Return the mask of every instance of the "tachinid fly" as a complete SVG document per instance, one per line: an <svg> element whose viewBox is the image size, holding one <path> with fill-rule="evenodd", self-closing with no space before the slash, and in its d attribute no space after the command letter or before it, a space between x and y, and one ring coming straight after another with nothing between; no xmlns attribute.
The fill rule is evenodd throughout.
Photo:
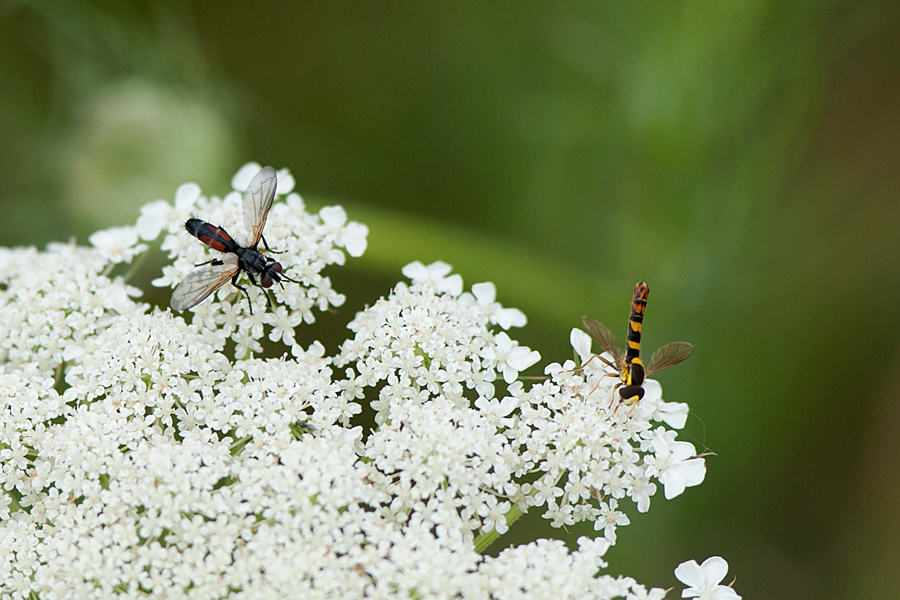
<svg viewBox="0 0 900 600"><path fill-rule="evenodd" d="M281 285L282 280L300 283L283 275L281 264L256 249L261 239L266 250L271 251L262 233L276 192L276 172L270 165L261 169L253 178L244 194L242 199L244 225L250 236L248 246L243 246L234 240L224 229L195 218L189 219L185 225L186 231L206 245L224 254L223 259L215 259L197 266L209 265L190 274L174 289L170 306L176 311L181 311L194 307L230 280L233 286L243 292L247 298L252 315L252 304L246 288L237 283L241 272L245 272L253 285L262 288L267 300L267 305L271 307L271 299L267 291L275 282Z"/></svg>
<svg viewBox="0 0 900 600"><path fill-rule="evenodd" d="M665 345L655 352L646 369L640 358L640 346L643 318L650 286L643 282L635 284L627 341L627 348L624 352L615 346L614 336L607 327L595 320L583 317L583 322L591 338L598 343L603 350L612 356L613 363L600 355L593 356L618 372L611 376L619 375L621 382L616 385L622 401L627 404L634 404L644 397L643 384L646 376L679 363L689 357L693 351L693 346L687 342L673 342Z"/></svg>

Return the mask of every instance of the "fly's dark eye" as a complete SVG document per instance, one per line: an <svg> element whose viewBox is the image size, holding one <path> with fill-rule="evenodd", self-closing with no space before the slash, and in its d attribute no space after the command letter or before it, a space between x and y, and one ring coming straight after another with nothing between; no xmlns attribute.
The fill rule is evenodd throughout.
<svg viewBox="0 0 900 600"><path fill-rule="evenodd" d="M270 269L278 273L282 273L282 266L277 261L270 266Z"/></svg>
<svg viewBox="0 0 900 600"><path fill-rule="evenodd" d="M273 285L273 281L270 277L266 276L265 277L261 277L260 281L260 285L264 288L269 288Z"/></svg>

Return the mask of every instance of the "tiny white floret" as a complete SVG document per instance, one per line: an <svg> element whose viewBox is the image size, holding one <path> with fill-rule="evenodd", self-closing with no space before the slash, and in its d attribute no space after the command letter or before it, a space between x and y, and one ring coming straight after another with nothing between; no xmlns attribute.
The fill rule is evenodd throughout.
<svg viewBox="0 0 900 600"><path fill-rule="evenodd" d="M707 559L700 565L694 560L687 561L679 565L674 572L677 579L689 587L682 591L682 598L696 598L700 600L738 600L742 598L730 586L720 585L728 570L728 564L722 557L714 556Z"/></svg>

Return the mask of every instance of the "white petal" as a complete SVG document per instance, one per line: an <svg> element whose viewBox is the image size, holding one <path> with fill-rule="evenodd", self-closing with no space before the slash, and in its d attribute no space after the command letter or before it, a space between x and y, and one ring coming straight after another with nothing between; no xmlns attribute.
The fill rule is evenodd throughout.
<svg viewBox="0 0 900 600"><path fill-rule="evenodd" d="M714 593L713 600L741 600L742 597L734 591L731 587L727 586L719 586Z"/></svg>
<svg viewBox="0 0 900 600"><path fill-rule="evenodd" d="M476 283L472 287L472 292L481 304L489 304L494 302L496 298L496 286L491 282Z"/></svg>
<svg viewBox="0 0 900 600"><path fill-rule="evenodd" d="M295 193L292 193L287 196L285 203L289 207L294 211L299 213L305 211L305 204L300 195Z"/></svg>
<svg viewBox="0 0 900 600"><path fill-rule="evenodd" d="M276 195L280 196L288 194L295 188L295 180L286 167L277 171L276 177L277 179Z"/></svg>
<svg viewBox="0 0 900 600"><path fill-rule="evenodd" d="M349 222L345 228L344 243L347 252L353 257L359 257L363 255L367 247L367 237L369 230L367 226L356 222Z"/></svg>
<svg viewBox="0 0 900 600"><path fill-rule="evenodd" d="M685 480L680 471L670 467L659 475L659 480L664 486L664 495L667 500L672 499L682 494L686 487Z"/></svg>
<svg viewBox="0 0 900 600"><path fill-rule="evenodd" d="M696 455L695 447L691 443L682 441L676 441L671 443L670 447L671 453L669 460L673 462L684 461Z"/></svg>
<svg viewBox="0 0 900 600"><path fill-rule="evenodd" d="M504 417L508 415L518 406L519 402L518 398L510 397L505 397L501 402L499 407L498 414Z"/></svg>
<svg viewBox="0 0 900 600"><path fill-rule="evenodd" d="M704 585L704 576L699 564L695 560L691 560L682 563L677 566L674 572L676 578L689 587L699 587Z"/></svg>
<svg viewBox="0 0 900 600"><path fill-rule="evenodd" d="M445 292L452 296L457 296L462 293L463 283L462 277L458 273L444 279L439 287L440 290Z"/></svg>
<svg viewBox="0 0 900 600"><path fill-rule="evenodd" d="M197 183L187 183L180 186L177 190L175 196L175 207L178 212L188 212L194 205L201 194L201 189Z"/></svg>
<svg viewBox="0 0 900 600"><path fill-rule="evenodd" d="M433 277L437 278L444 277L452 271L452 266L447 263L443 261L436 261L427 266L429 272Z"/></svg>
<svg viewBox="0 0 900 600"><path fill-rule="evenodd" d="M496 316L496 322L504 329L508 329L511 327L524 327L527 323L527 318L525 314L518 309L512 308L506 308L499 310Z"/></svg>
<svg viewBox="0 0 900 600"><path fill-rule="evenodd" d="M573 328L570 334L570 342L573 348L582 360L582 363L586 362L592 355L591 348L592 341L589 335L580 329Z"/></svg>
<svg viewBox="0 0 900 600"><path fill-rule="evenodd" d="M689 411L689 407L687 403L667 402L662 402L659 406L657 410L653 415L653 420L664 422L674 429L680 429L685 426Z"/></svg>
<svg viewBox="0 0 900 600"><path fill-rule="evenodd" d="M428 271L424 265L424 264L419 261L415 261L404 266L401 271L404 276L415 282L427 279L428 275Z"/></svg>
<svg viewBox="0 0 900 600"><path fill-rule="evenodd" d="M320 217L325 224L333 227L341 227L347 222L347 216L346 212L342 206L336 205L338 206L327 206L320 209L319 214Z"/></svg>
<svg viewBox="0 0 900 600"><path fill-rule="evenodd" d="M63 358L67 361L71 361L75 359L79 359L85 355L85 349L81 346L73 343L66 345L63 351Z"/></svg>
<svg viewBox="0 0 900 600"><path fill-rule="evenodd" d="M512 366L519 371L522 371L537 363L540 359L540 355L538 351L531 350L527 347L522 346L514 349L510 354L510 357L507 362Z"/></svg>
<svg viewBox="0 0 900 600"><path fill-rule="evenodd" d="M166 223L167 217L171 207L165 200L158 200L147 204L141 208L141 216L137 219L136 228L141 239L148 241L157 239L163 227Z"/></svg>
<svg viewBox="0 0 900 600"><path fill-rule="evenodd" d="M242 193L247 189L252 179L262 168L260 164L256 162L248 162L239 169L232 179L231 184L233 189Z"/></svg>
<svg viewBox="0 0 900 600"><path fill-rule="evenodd" d="M714 556L706 559L701 565L706 581L708 585L717 585L726 577L728 570L728 565L726 560L718 556Z"/></svg>
<svg viewBox="0 0 900 600"><path fill-rule="evenodd" d="M706 469L705 459L701 458L694 458L681 463L680 470L684 478L686 486L690 487L698 485L705 479Z"/></svg>

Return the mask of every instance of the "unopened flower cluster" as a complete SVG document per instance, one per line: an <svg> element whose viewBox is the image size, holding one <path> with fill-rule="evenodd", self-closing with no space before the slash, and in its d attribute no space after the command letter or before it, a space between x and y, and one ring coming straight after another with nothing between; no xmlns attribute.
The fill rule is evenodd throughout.
<svg viewBox="0 0 900 600"><path fill-rule="evenodd" d="M293 331L319 311L344 302L320 270L364 251L366 231L336 206L308 215L296 193L275 204L265 234L289 276L304 283L274 288L277 309L268 310L261 292L249 287L254 310L229 284L194 309L189 319L133 300L141 293L116 276L164 230L163 248L174 258L156 284L172 287L208 256L207 249L180 229L189 212L224 227L240 222L240 190L259 167L251 164L236 176L232 195L204 197L193 183L179 189L174 207L162 201L146 206L137 226L97 232L90 248L53 244L45 250L0 248L0 588L3 596L26 598L597 598L662 599L666 592L608 573L603 556L627 520L621 508L627 501L646 512L659 484L668 499L703 481L704 464L690 444L675 440L686 416L687 405L662 402L659 385L648 381L646 397L634 408L613 405L611 382L597 362L549 364L540 383L524 386L520 374L540 361L538 353L517 343L508 332L526 324L522 312L499 305L493 284L475 284L469 292L444 263L407 265L403 273L411 280L351 319L352 335L333 358L317 342L304 349L295 343ZM570 552L561 540L545 540L506 549L495 558L480 553L480 541L505 533L518 515L537 509L557 527L590 520L598 533ZM728 569L716 556L699 565L691 560L675 570L686 596L730 600L740 597L721 582ZM280 358L256 358L264 335L291 351ZM584 361L591 356L586 334L573 331L572 344ZM365 402L375 411L375 428L355 424ZM282 171L278 181L288 193L292 180ZM237 360L226 353L228 339L235 341Z"/></svg>

